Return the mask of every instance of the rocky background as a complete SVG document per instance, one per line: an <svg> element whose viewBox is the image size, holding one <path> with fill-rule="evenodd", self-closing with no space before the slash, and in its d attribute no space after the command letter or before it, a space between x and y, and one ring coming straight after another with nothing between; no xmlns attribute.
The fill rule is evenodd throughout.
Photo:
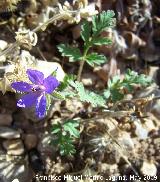
<svg viewBox="0 0 160 182"><path fill-rule="evenodd" d="M150 75L154 79L155 84L145 90L136 90L134 94L127 95L126 98L131 99L136 99L134 102L121 103L117 107L117 111L122 108L127 111L133 111L133 115L129 117L120 116L116 117L102 116L99 113L99 119L95 118L99 111L94 109L88 105L83 105L75 99L71 101L56 101L51 109L47 118L42 121L38 121L34 118L32 109L28 110L24 110L17 108L16 103L17 96L13 93L9 92L0 95L0 181L5 182L12 182L12 180L17 179L21 182L37 182L41 180L35 177L37 174L44 175L55 175L55 176L67 174L76 175L80 174L85 175L101 175L107 178L108 176L133 175L138 175L143 177L144 175L157 176L153 181L160 182L160 157L159 153L160 149L160 103L159 99L160 95L160 83L159 79L160 71L159 67L160 63L160 17L159 0L89 0L90 3L94 4L99 11L111 9L116 13L117 24L113 32L104 31L104 35L108 35L112 37L113 41L112 47L108 47L94 48L99 52L104 54L108 57L109 62L93 70L89 67L85 66L82 77L82 81L87 88L92 89L92 88L101 89L105 88L108 79L117 74L122 76L128 67L138 72ZM66 73L76 74L79 65L69 63L67 59L60 56L56 46L60 43L71 43L76 42L81 44L80 33L80 24L76 25L70 25L66 22L61 22L56 25L51 24L44 32L38 33L38 45L29 52L36 59L58 62ZM40 17L47 17L47 8L52 6L57 1L41 0L25 0L18 3L18 8L14 11L0 11L0 50L5 49L7 45L14 42L14 33L20 25L32 29L37 26ZM77 152L73 157L61 157L58 150L47 143L50 139L50 129L52 124L67 117L80 117L82 120L80 124L81 137L75 144ZM5 62L0 70L1 78L3 75L3 67L7 65ZM6 61L10 59L8 55L0 58ZM150 99L151 94L157 99ZM151 181L150 179L146 180L142 178L141 181ZM137 99L142 97L147 99ZM83 182L87 182L84 178Z"/></svg>

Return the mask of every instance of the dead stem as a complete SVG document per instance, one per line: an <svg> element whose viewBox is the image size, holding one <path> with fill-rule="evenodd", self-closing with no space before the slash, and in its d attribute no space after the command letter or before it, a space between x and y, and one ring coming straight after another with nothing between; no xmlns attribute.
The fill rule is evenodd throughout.
<svg viewBox="0 0 160 182"><path fill-rule="evenodd" d="M60 13L56 15L51 18L41 25L37 26L35 29L31 30L36 33L37 32L42 29L46 27L51 23L58 20L62 19L65 15L65 14ZM9 53L15 48L18 46L20 46L20 43L16 41L15 43L14 43L6 49L0 53L0 57ZM73 13L75 13L74 11Z"/></svg>
<svg viewBox="0 0 160 182"><path fill-rule="evenodd" d="M154 100L159 100L160 98L160 96L154 96L154 94L151 94L150 96L138 98L135 98L131 100L132 99L126 99L119 101L116 103L115 102L114 106L110 109L114 111L115 109L116 111L116 109L119 104L132 103L134 104L135 103L140 101L151 102Z"/></svg>
<svg viewBox="0 0 160 182"><path fill-rule="evenodd" d="M52 17L47 21L41 25L37 26L36 28L31 31L36 32L37 32L42 29L46 27L51 23L64 17L65 14L60 13Z"/></svg>

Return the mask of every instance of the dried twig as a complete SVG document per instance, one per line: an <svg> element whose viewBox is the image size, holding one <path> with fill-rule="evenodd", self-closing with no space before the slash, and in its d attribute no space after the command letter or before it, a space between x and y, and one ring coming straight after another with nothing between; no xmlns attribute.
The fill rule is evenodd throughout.
<svg viewBox="0 0 160 182"><path fill-rule="evenodd" d="M61 14L58 14L54 16L47 21L41 25L40 25L34 29L32 31L36 33L37 32L42 29L42 28L55 21L60 19L65 15ZM20 42L17 41L14 43L6 49L0 53L0 57L9 53L14 49L19 46L20 46Z"/></svg>

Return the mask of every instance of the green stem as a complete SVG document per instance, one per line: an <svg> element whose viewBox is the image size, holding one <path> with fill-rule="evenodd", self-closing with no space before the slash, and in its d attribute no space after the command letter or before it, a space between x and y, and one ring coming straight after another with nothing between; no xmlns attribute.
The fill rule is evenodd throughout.
<svg viewBox="0 0 160 182"><path fill-rule="evenodd" d="M77 79L80 83L82 71L84 66L85 60L84 58L80 63L80 64L78 72Z"/></svg>
<svg viewBox="0 0 160 182"><path fill-rule="evenodd" d="M84 64L86 60L86 57L91 46L92 48L93 44L92 42L96 37L96 35L92 35L94 36L90 37L90 39L86 44L84 47L84 51L82 59L80 62L79 70L78 71L77 80L80 81L81 79L81 75L83 70Z"/></svg>
<svg viewBox="0 0 160 182"><path fill-rule="evenodd" d="M85 48L84 51L82 61L81 59L80 64L78 72L77 79L80 83L81 80L81 77L84 65L85 61L86 61L86 57L90 47L90 44L88 43Z"/></svg>

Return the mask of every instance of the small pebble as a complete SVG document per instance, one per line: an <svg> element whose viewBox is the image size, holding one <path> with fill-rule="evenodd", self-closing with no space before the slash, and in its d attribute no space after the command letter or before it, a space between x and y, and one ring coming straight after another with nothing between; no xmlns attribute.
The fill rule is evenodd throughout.
<svg viewBox="0 0 160 182"><path fill-rule="evenodd" d="M1 125L0 130L0 137L2 138L9 139L20 138L20 131L18 131L8 127L2 127Z"/></svg>
<svg viewBox="0 0 160 182"><path fill-rule="evenodd" d="M22 155L24 152L24 147L22 141L23 140L18 139L14 139L12 140L7 140L3 142L3 147L7 150L7 154L10 155Z"/></svg>
<svg viewBox="0 0 160 182"><path fill-rule="evenodd" d="M140 170L143 175L153 176L157 174L157 169L154 163L150 162L144 161L142 166Z"/></svg>
<svg viewBox="0 0 160 182"><path fill-rule="evenodd" d="M35 148L38 142L38 139L36 135L32 134L27 134L26 136L25 134L24 143L25 145L28 150Z"/></svg>

